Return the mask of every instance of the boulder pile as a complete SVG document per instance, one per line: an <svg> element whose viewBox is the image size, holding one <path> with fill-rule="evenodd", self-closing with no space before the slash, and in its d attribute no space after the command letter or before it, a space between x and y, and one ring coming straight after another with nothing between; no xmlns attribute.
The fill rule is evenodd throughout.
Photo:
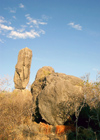
<svg viewBox="0 0 100 140"><path fill-rule="evenodd" d="M31 123L32 127L32 132L32 134L36 127L36 131L39 128L38 132L34 132L34 138L31 139L35 139L39 140L42 139L41 133L47 134L46 135L46 137L44 134L43 138L44 139L44 136L46 140L50 138L50 140L58 139L59 140L67 140L66 132L68 132L68 130L75 131L75 128L73 116L75 117L75 113L77 114L78 111L83 102L84 98L83 90L82 85L83 81L80 78L73 76L55 72L53 68L49 66L44 66L38 70L35 80L31 86L31 91L33 102L32 114L32 118L33 122ZM19 92L19 90L24 93L23 91L27 92L25 89L29 81L30 75L30 71L32 56L32 51L26 47L26 48L23 49L19 51L18 60L18 61L15 67L14 84L15 82L15 91ZM28 130L27 130L29 134L27 135L30 135L30 129ZM65 134L61 137L59 137L60 134Z"/></svg>

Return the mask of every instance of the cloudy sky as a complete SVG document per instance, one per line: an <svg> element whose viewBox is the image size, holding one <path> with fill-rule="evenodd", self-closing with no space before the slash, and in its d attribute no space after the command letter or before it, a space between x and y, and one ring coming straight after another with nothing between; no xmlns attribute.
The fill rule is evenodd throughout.
<svg viewBox="0 0 100 140"><path fill-rule="evenodd" d="M38 69L44 66L50 66L54 68L56 72L59 72L80 77L90 72L90 80L94 81L98 72L100 71L100 0L41 0L0 0L0 62L1 66L0 71L0 77L4 77L5 75L14 76L15 66L17 62L17 58L19 50L26 47L30 48L32 50L33 54L31 69L30 82L33 83L36 73Z"/></svg>

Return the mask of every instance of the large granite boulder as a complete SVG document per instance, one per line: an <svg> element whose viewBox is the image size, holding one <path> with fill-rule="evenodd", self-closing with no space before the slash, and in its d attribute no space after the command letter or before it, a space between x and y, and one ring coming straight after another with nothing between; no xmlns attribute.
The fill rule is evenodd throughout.
<svg viewBox="0 0 100 140"><path fill-rule="evenodd" d="M29 81L30 75L31 60L32 58L32 51L28 48L27 47L19 51L18 59L17 63L15 67L15 73L14 77L15 89L25 89Z"/></svg>
<svg viewBox="0 0 100 140"><path fill-rule="evenodd" d="M55 73L53 68L51 67L46 67L46 66L38 70L34 83L33 81L33 83L31 87L31 92L33 95L33 107L34 105L33 115L35 119L35 121L39 122L40 121L45 121L50 124L55 125L61 125L65 124L68 119L78 110L82 103L84 98L82 86L81 86L83 81L79 78L77 77L64 74L60 73Z"/></svg>
<svg viewBox="0 0 100 140"><path fill-rule="evenodd" d="M40 68L37 73L36 76L35 80L31 86L31 92L33 96L33 116L36 116L37 112L37 98L38 96L41 92L45 86L46 84L46 77L52 73L54 73L54 69L52 67L48 66L43 66L45 67Z"/></svg>
<svg viewBox="0 0 100 140"><path fill-rule="evenodd" d="M78 110L80 106L83 101L83 91L81 86L82 80L81 79L74 76L67 75L60 73L52 73L50 76L46 77L46 83L45 87L38 96L38 102L39 112L41 115L43 120L44 120L50 124L55 125L61 125L65 123L75 112L76 111Z"/></svg>

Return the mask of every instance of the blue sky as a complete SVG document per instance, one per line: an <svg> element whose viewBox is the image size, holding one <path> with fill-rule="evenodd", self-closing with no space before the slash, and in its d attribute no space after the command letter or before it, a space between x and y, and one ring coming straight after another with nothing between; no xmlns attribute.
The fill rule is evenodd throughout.
<svg viewBox="0 0 100 140"><path fill-rule="evenodd" d="M17 62L18 53L20 49L27 47L31 49L33 53L31 69L30 80L31 84L34 80L35 76L38 69L44 66L49 66L53 67L56 72L59 72L80 77L86 74L86 73L90 73L90 80L95 81L97 72L100 71L100 0L42 0L0 0L0 62L1 66L0 71L0 77L4 77L7 74L12 77L14 76L15 66Z"/></svg>

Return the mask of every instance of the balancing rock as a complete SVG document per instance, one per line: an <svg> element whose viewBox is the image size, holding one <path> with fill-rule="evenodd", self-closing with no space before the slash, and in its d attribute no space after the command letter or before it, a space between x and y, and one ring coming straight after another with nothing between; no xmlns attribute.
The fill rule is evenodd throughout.
<svg viewBox="0 0 100 140"><path fill-rule="evenodd" d="M32 58L32 51L28 48L27 47L19 51L18 59L17 63L15 67L15 73L14 77L15 89L25 89L29 81L30 75L31 60Z"/></svg>

